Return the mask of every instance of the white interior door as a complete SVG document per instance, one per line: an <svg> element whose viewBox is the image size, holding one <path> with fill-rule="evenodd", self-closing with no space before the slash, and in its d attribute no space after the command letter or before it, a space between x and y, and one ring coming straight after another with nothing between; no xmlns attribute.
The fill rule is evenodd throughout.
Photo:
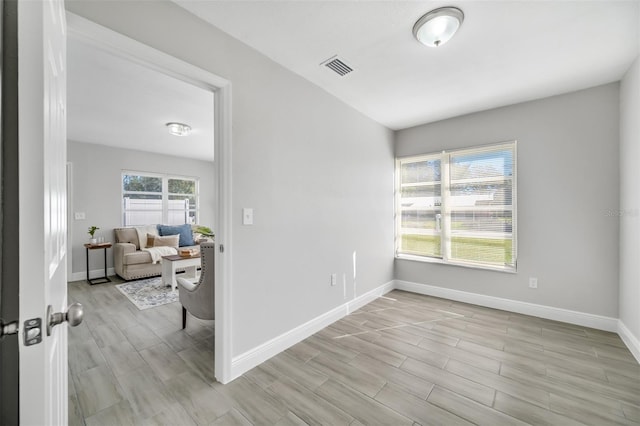
<svg viewBox="0 0 640 426"><path fill-rule="evenodd" d="M66 279L66 101L66 28L64 4L62 0L18 1L18 68L19 78L18 91L19 113L19 178L20 246L19 251L20 325L26 328L25 321L39 318L42 322L40 343L27 345L26 339L20 338L20 423L36 425L67 425L67 324L52 328L50 337L46 329L48 305L52 305L54 312L65 312L67 308Z"/></svg>

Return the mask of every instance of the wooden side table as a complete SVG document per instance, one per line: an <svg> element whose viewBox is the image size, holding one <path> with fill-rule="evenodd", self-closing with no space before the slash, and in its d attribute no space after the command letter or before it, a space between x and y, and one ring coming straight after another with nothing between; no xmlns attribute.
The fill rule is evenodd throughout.
<svg viewBox="0 0 640 426"><path fill-rule="evenodd" d="M84 244L86 251L86 278L87 282L91 285L104 283L111 282L107 275L107 249L112 247L112 243L107 242L103 243L92 244L90 243ZM104 276L90 279L89 270L89 250L96 250L99 249L104 249Z"/></svg>

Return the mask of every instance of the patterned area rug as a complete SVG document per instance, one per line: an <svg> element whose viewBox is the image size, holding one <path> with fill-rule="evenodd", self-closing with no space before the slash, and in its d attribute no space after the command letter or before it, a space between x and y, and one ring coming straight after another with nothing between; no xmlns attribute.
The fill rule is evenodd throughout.
<svg viewBox="0 0 640 426"><path fill-rule="evenodd" d="M143 310L178 301L178 293L177 289L173 291L168 287L162 284L161 277L152 278L134 281L116 285L116 288L128 298L139 310Z"/></svg>

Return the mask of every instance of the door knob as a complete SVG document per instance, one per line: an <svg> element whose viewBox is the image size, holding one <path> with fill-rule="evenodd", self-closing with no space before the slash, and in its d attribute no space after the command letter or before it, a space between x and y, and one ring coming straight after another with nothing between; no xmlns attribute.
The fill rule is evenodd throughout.
<svg viewBox="0 0 640 426"><path fill-rule="evenodd" d="M74 327L78 325L82 322L83 318L83 308L82 304L78 303L73 303L67 308L67 312L62 312L52 313L53 309L51 305L48 306L47 311L47 336L51 336L51 329L56 325L60 324L64 322L68 322L70 326Z"/></svg>

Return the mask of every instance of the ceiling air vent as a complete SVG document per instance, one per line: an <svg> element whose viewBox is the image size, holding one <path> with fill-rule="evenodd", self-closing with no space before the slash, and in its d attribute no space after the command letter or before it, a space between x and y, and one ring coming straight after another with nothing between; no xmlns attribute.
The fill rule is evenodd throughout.
<svg viewBox="0 0 640 426"><path fill-rule="evenodd" d="M354 71L354 69L350 66L343 60L339 58L336 55L321 63L321 65L324 66L333 71L342 77Z"/></svg>

